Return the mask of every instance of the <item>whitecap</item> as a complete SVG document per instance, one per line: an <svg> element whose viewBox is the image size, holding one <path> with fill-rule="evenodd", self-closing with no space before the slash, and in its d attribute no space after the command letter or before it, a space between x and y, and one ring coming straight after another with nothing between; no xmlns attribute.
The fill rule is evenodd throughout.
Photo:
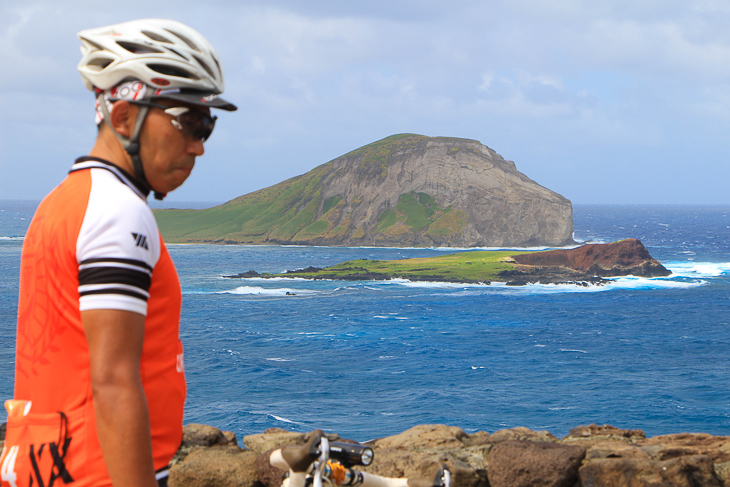
<svg viewBox="0 0 730 487"><path fill-rule="evenodd" d="M223 275L218 276L222 279L240 279L248 281L274 282L291 281L313 281L315 280L310 278L294 277L273 277L269 278L261 277L231 277Z"/></svg>
<svg viewBox="0 0 730 487"><path fill-rule="evenodd" d="M281 362L291 362L296 360L294 359L289 359L277 357L273 357L269 358L264 359L268 361Z"/></svg>
<svg viewBox="0 0 730 487"><path fill-rule="evenodd" d="M272 414L267 414L267 416L271 417L279 421L287 423L294 424L302 425L305 423L298 422Z"/></svg>
<svg viewBox="0 0 730 487"><path fill-rule="evenodd" d="M231 290L221 291L214 293L217 294L252 295L275 296L299 295L302 294L314 294L316 291L287 288L265 288L258 286L241 286Z"/></svg>
<svg viewBox="0 0 730 487"><path fill-rule="evenodd" d="M426 281L413 281L406 279L392 279L386 282L401 285L408 287L419 288L456 288L479 287L484 287L489 286L489 284L479 283L456 283L448 282Z"/></svg>
<svg viewBox="0 0 730 487"><path fill-rule="evenodd" d="M394 316L394 313L390 313L389 316L381 315L377 315L373 316L373 318L382 319L388 319L403 320L407 320L410 318L398 316Z"/></svg>
<svg viewBox="0 0 730 487"><path fill-rule="evenodd" d="M730 272L730 262L693 262L668 262L663 265L673 273L673 277L704 278L718 277L722 275Z"/></svg>
<svg viewBox="0 0 730 487"><path fill-rule="evenodd" d="M704 285L707 282L703 280L693 281L680 281L669 278L649 278L629 276L614 279L606 287L610 289L688 289ZM674 278L681 276L670 276Z"/></svg>
<svg viewBox="0 0 730 487"><path fill-rule="evenodd" d="M580 284L542 284L536 283L519 286L509 286L503 282L495 282L490 286L502 292L511 292L533 294L568 293L569 292L579 292L583 293L590 292L599 292L607 290L607 286L589 284L584 286Z"/></svg>
<svg viewBox="0 0 730 487"><path fill-rule="evenodd" d="M704 285L706 281L701 280L685 281L668 278L648 278L632 276L625 276L608 279L604 284L590 284L586 285L576 284L540 284L536 283L523 286L508 286L504 283L493 283L492 287L505 291L533 294L581 293L607 292L606 291L626 289L640 290L645 289L687 289Z"/></svg>

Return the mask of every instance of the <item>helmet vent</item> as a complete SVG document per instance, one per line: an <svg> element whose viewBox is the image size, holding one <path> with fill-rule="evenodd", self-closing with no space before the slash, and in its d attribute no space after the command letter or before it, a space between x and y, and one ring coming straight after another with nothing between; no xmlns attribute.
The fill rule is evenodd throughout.
<svg viewBox="0 0 730 487"><path fill-rule="evenodd" d="M196 51L200 51L199 47L188 38L185 36L177 32L172 31L168 29L164 29L168 32L174 35L180 39L185 43L192 49Z"/></svg>
<svg viewBox="0 0 730 487"><path fill-rule="evenodd" d="M92 47L93 47L93 50L100 51L104 51L105 49L103 46L86 38L82 38L83 43L87 44Z"/></svg>
<svg viewBox="0 0 730 487"><path fill-rule="evenodd" d="M89 60L89 62L85 65L90 69L96 71L101 71L111 64L115 60L110 58L101 56L102 57L97 57Z"/></svg>
<svg viewBox="0 0 730 487"><path fill-rule="evenodd" d="M173 44L173 42L169 39L163 36L151 31L143 30L142 33L143 34L153 40L156 41L164 43Z"/></svg>
<svg viewBox="0 0 730 487"><path fill-rule="evenodd" d="M131 53L136 54L147 54L152 53L157 54L163 52L159 50L142 44L130 42L121 41L117 41L117 44Z"/></svg>
<svg viewBox="0 0 730 487"><path fill-rule="evenodd" d="M199 57L194 55L195 60L201 65L212 78L216 78L216 76L206 62L205 62Z"/></svg>
<svg viewBox="0 0 730 487"><path fill-rule="evenodd" d="M171 76L195 80L199 80L199 78L195 76L191 73L184 70L173 67L168 65L160 64L149 64L148 68L154 71L163 75Z"/></svg>

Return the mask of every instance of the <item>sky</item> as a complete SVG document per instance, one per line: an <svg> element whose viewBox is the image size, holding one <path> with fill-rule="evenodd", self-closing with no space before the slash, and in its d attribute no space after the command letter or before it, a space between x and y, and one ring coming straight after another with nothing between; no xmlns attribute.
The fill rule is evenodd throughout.
<svg viewBox="0 0 730 487"><path fill-rule="evenodd" d="M510 161L529 178L579 204L730 204L730 3L725 0L385 0L218 0L133 3L101 0L0 0L0 199L40 199L64 178L74 159L88 153L95 139L93 95L84 88L76 68L80 55L77 31L140 18L169 18L188 24L209 39L222 60L226 84L225 97L239 106L237 113L220 112L217 127L188 182L167 197L167 203L202 202L220 203L304 173L343 154L393 134L404 133L476 139Z"/></svg>

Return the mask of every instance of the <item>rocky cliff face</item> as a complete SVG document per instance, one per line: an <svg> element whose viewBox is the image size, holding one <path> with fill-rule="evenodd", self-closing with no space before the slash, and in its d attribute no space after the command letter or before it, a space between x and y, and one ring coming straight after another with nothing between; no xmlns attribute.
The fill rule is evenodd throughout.
<svg viewBox="0 0 730 487"><path fill-rule="evenodd" d="M572 207L570 201L532 181L516 169L515 165L477 141L452 138L431 138L419 136L406 136L372 145L332 161L331 177L326 177L322 186L323 202L335 197L339 200L331 215L323 215L335 227L345 224L353 231L349 236L346 231L342 243L350 244L359 241L380 245L505 246L564 245L572 242Z"/></svg>
<svg viewBox="0 0 730 487"><path fill-rule="evenodd" d="M200 242L368 246L449 246L464 247L487 246L560 246L572 243L573 221L570 201L532 181L494 151L474 140L405 134L390 137L356 150L318 167L307 173L208 210L164 211L156 212L161 231L167 240L175 242Z"/></svg>

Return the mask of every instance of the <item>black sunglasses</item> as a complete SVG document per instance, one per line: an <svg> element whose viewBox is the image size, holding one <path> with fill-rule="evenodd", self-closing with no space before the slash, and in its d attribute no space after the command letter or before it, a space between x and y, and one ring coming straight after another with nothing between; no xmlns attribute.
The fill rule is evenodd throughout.
<svg viewBox="0 0 730 487"><path fill-rule="evenodd" d="M214 129L217 117L208 115L200 111L186 107L172 107L145 101L129 100L125 100L131 103L148 106L161 109L166 113L174 117L171 121L174 127L195 140L207 141Z"/></svg>

